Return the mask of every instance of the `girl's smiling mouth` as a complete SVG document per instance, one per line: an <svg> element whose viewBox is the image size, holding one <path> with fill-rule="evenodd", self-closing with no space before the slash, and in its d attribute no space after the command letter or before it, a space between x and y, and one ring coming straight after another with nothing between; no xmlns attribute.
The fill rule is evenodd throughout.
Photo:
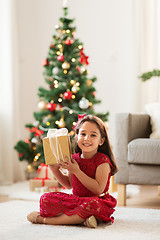
<svg viewBox="0 0 160 240"><path fill-rule="evenodd" d="M83 143L83 147L84 146L88 147L91 146L91 144Z"/></svg>

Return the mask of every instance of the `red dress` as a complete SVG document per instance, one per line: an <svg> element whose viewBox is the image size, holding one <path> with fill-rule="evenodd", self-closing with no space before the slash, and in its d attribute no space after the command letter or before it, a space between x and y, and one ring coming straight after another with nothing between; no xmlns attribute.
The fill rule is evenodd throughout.
<svg viewBox="0 0 160 240"><path fill-rule="evenodd" d="M95 196L95 194L89 191L78 179L74 174L72 177L73 194L69 194L60 192L54 192L46 193L41 196L40 203L40 215L43 217L53 217L58 215L62 213L66 214L68 216L76 214L85 219L92 215L93 215L97 218L102 220L102 221L106 222L113 221L115 217L111 216L115 210L114 209L117 203L116 199L107 193L102 196ZM81 158L79 153L73 155L73 159L75 159L79 165L80 169L90 177L95 178L96 169L100 164L105 163L109 163L112 169L112 166L109 157L102 153L98 152L93 158L89 159L85 159ZM111 172L108 177L108 181L105 188L104 193L108 191L110 182Z"/></svg>

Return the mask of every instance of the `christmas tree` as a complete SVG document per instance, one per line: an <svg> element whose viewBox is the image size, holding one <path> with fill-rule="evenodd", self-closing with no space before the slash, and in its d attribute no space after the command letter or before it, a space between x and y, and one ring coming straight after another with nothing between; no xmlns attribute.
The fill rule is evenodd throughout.
<svg viewBox="0 0 160 240"><path fill-rule="evenodd" d="M29 132L29 137L24 141L22 140L18 141L15 147L19 155L19 160L22 161L24 160L28 162L27 172L32 172L35 168L36 170L41 163L44 163L44 156L42 140L47 134L49 128L61 128L66 127L68 130L72 141L74 134L73 128L77 121L79 116L83 116L83 114L91 114L100 117L103 121L107 121L109 113L101 114L94 111L93 105L102 102L96 99L96 91L93 85L97 78L95 77L89 78L88 75L87 66L89 65L88 56L85 55L82 42L75 38L76 27L73 25L74 19L67 18L68 12L68 7L63 7L64 15L60 20L60 24L55 26L57 34L53 35L52 41L50 45L47 58L43 60L42 64L44 68L44 78L48 86L48 90L41 86L38 91L39 101L38 105L39 111L34 113L35 123L24 125Z"/></svg>

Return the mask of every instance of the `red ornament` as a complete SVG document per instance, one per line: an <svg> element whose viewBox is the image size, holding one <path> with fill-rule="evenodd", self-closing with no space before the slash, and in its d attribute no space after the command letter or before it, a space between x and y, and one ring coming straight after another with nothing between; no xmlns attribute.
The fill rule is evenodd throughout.
<svg viewBox="0 0 160 240"><path fill-rule="evenodd" d="M73 44L73 40L71 39L66 39L65 42L66 45L70 45Z"/></svg>
<svg viewBox="0 0 160 240"><path fill-rule="evenodd" d="M55 48L55 46L56 45L52 44L51 43L50 48Z"/></svg>
<svg viewBox="0 0 160 240"><path fill-rule="evenodd" d="M58 104L59 109L62 110L63 108L64 107L60 104Z"/></svg>
<svg viewBox="0 0 160 240"><path fill-rule="evenodd" d="M23 157L24 154L22 153L17 154L20 156L18 157Z"/></svg>
<svg viewBox="0 0 160 240"><path fill-rule="evenodd" d="M58 60L62 62L64 61L64 55L58 55L57 57L57 61Z"/></svg>
<svg viewBox="0 0 160 240"><path fill-rule="evenodd" d="M25 143L30 143L30 138L26 138L28 139L25 139Z"/></svg>
<svg viewBox="0 0 160 240"><path fill-rule="evenodd" d="M41 130L40 131L37 127L33 127L31 128L28 127L26 128L29 132L34 133L34 136L40 136L45 132Z"/></svg>
<svg viewBox="0 0 160 240"><path fill-rule="evenodd" d="M52 111L56 110L56 104L54 103L48 103L47 105L47 109L50 111Z"/></svg>
<svg viewBox="0 0 160 240"><path fill-rule="evenodd" d="M64 95L64 99L70 100L72 98L72 94L73 95L71 91L67 91L69 92L65 92Z"/></svg>
<svg viewBox="0 0 160 240"><path fill-rule="evenodd" d="M42 66L46 66L50 64L49 63L47 59L44 59L42 62Z"/></svg>
<svg viewBox="0 0 160 240"><path fill-rule="evenodd" d="M92 93L95 98L96 96L96 92L95 91Z"/></svg>
<svg viewBox="0 0 160 240"><path fill-rule="evenodd" d="M80 71L80 67L78 66L76 66L76 70L79 71Z"/></svg>

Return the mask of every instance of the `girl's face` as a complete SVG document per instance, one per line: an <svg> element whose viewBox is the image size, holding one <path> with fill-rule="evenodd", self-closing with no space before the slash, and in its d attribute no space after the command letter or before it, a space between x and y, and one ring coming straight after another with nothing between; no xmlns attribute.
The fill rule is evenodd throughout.
<svg viewBox="0 0 160 240"><path fill-rule="evenodd" d="M82 151L82 157L85 158L91 158L97 153L98 147L98 146L103 144L104 143L104 139L101 138L101 135L98 126L94 123L92 123L87 121L83 123L79 130L78 136L78 140L77 142L79 147Z"/></svg>

